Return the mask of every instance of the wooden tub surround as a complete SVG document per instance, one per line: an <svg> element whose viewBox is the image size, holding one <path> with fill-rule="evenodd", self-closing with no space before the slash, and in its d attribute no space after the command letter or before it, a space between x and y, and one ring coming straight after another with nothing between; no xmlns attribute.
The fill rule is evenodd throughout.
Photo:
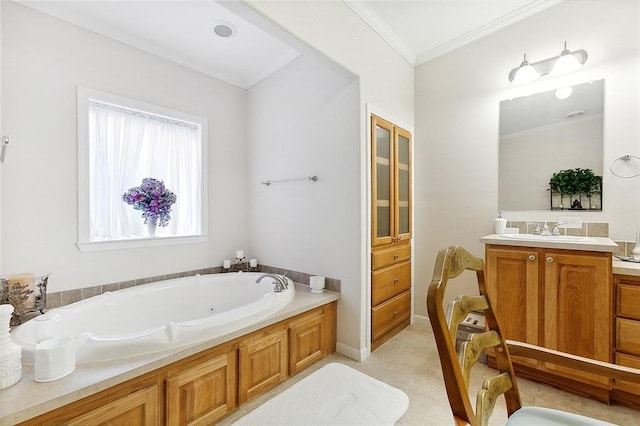
<svg viewBox="0 0 640 426"><path fill-rule="evenodd" d="M33 367L25 366L22 380L14 386L1 391L0 424L43 425L67 424L72 425L122 424L133 425L189 425L212 424L228 415L243 403L256 397L335 351L337 302L339 294L330 292L311 294L306 287L298 286L294 300L284 309L257 324L210 341L171 351L115 361L78 365L76 371L68 377L49 383L33 383Z"/></svg>

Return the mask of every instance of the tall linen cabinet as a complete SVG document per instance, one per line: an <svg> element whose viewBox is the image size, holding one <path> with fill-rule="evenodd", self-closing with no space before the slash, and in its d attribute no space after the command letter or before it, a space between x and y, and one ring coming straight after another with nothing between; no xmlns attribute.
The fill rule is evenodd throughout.
<svg viewBox="0 0 640 426"><path fill-rule="evenodd" d="M411 300L412 282L411 259L412 217L412 184L411 161L412 139L410 132L379 117L371 115L371 266L371 350L374 350L409 324L411 317Z"/></svg>

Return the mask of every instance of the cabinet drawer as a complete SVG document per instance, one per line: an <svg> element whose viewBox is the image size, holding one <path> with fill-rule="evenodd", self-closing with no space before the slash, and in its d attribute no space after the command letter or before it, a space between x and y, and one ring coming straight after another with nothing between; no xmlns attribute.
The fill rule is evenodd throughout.
<svg viewBox="0 0 640 426"><path fill-rule="evenodd" d="M640 369L640 357L638 357L620 353L616 354L616 364L633 368ZM614 384L615 388L640 395L640 384L624 381L616 380Z"/></svg>
<svg viewBox="0 0 640 426"><path fill-rule="evenodd" d="M383 269L378 271L372 272L372 307L376 306L385 301L411 288L411 261L405 263Z"/></svg>
<svg viewBox="0 0 640 426"><path fill-rule="evenodd" d="M382 304L376 307L372 308L372 339L376 340L383 336L395 327L411 317L411 292L407 291Z"/></svg>
<svg viewBox="0 0 640 426"><path fill-rule="evenodd" d="M634 319L640 320L640 285L618 284L617 288L616 305L616 315Z"/></svg>
<svg viewBox="0 0 640 426"><path fill-rule="evenodd" d="M628 352L636 355L640 355L640 321L636 321L618 318L616 320L616 348L621 351Z"/></svg>
<svg viewBox="0 0 640 426"><path fill-rule="evenodd" d="M408 260L411 258L411 247L409 243L404 245L399 245L376 251L372 253L372 270L374 270Z"/></svg>

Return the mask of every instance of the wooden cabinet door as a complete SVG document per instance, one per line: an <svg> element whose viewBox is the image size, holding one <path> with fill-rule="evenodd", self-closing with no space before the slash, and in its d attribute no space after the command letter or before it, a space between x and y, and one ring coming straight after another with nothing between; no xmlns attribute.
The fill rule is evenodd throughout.
<svg viewBox="0 0 640 426"><path fill-rule="evenodd" d="M324 313L320 311L313 314L305 316L289 325L289 373L293 375L303 370L323 357L323 327Z"/></svg>
<svg viewBox="0 0 640 426"><path fill-rule="evenodd" d="M166 381L166 402L167 424L174 425L198 425L211 424L236 408L236 352L234 348L213 358L194 365L169 376Z"/></svg>
<svg viewBox="0 0 640 426"><path fill-rule="evenodd" d="M396 242L410 240L412 236L412 221L411 217L412 201L411 195L412 191L411 166L411 134L407 131L395 125L394 130L394 196L395 205L394 220L394 231Z"/></svg>
<svg viewBox="0 0 640 426"><path fill-rule="evenodd" d="M267 331L249 339L242 341L239 346L239 403L244 402L285 380L287 376L287 332L284 328L278 331Z"/></svg>
<svg viewBox="0 0 640 426"><path fill-rule="evenodd" d="M536 249L493 246L488 246L486 252L486 283L488 293L502 332L505 338L537 345L539 344L539 302L540 298L539 289L539 254ZM540 367L539 361L517 357L513 357L513 362L523 364L532 367Z"/></svg>
<svg viewBox="0 0 640 426"><path fill-rule="evenodd" d="M100 406L75 418L64 423L71 426L115 425L130 426L145 426L159 424L158 385L152 385Z"/></svg>
<svg viewBox="0 0 640 426"><path fill-rule="evenodd" d="M607 362L612 362L612 321L613 311L612 288L612 262L610 254L590 253L568 253L553 251L545 251L544 256L545 271L544 290L544 347ZM610 379L552 365L545 362L544 369L566 377L603 387L610 386Z"/></svg>
<svg viewBox="0 0 640 426"><path fill-rule="evenodd" d="M372 196L372 246L391 244L394 237L395 209L394 204L394 152L393 147L394 133L393 124L376 116L371 115L371 176L372 182L371 186Z"/></svg>

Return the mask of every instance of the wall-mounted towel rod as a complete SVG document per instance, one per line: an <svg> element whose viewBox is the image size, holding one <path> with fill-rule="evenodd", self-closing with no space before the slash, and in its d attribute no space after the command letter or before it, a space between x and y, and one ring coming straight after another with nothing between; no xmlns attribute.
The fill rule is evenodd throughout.
<svg viewBox="0 0 640 426"><path fill-rule="evenodd" d="M633 173L627 174L622 174L614 170L614 166L617 162L621 161L626 163L633 159L634 160L640 160L640 157L628 153L620 156L613 160L610 166L610 170L613 175L622 178L634 178L640 176L640 172Z"/></svg>
<svg viewBox="0 0 640 426"><path fill-rule="evenodd" d="M318 177L314 175L315 176L309 176L297 178L284 179L276 180L269 180L261 181L262 185L269 186L272 184L289 182L302 181L309 180L315 182L318 180Z"/></svg>
<svg viewBox="0 0 640 426"><path fill-rule="evenodd" d="M0 163L4 163L6 152L6 148L9 143L9 139L7 136L3 136L0 140L1 147L0 148Z"/></svg>

